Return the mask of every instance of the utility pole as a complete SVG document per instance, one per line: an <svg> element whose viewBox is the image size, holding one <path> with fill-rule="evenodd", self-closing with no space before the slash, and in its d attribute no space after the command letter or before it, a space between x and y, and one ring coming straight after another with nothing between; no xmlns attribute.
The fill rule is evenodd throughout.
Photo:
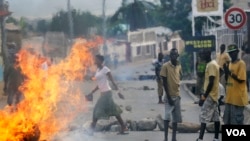
<svg viewBox="0 0 250 141"><path fill-rule="evenodd" d="M12 13L8 11L8 8L9 6L7 2L6 4L4 0L0 0L0 20L1 28L0 26L1 30L1 44L0 55L3 62L3 66L10 63L9 62L8 56L9 56L6 44L6 37L5 24L5 20L6 16L10 15Z"/></svg>
<svg viewBox="0 0 250 141"><path fill-rule="evenodd" d="M69 31L70 43L71 45L74 37L73 24L72 14L70 0L68 0L67 3L68 16L69 26Z"/></svg>
<svg viewBox="0 0 250 141"><path fill-rule="evenodd" d="M104 40L103 47L103 51L105 57L107 54L108 49L106 43L106 18L105 9L106 5L105 7L106 0L103 0L102 8L102 12L103 24L103 42Z"/></svg>
<svg viewBox="0 0 250 141"><path fill-rule="evenodd" d="M246 12L247 16L247 48L250 49L250 11L248 11Z"/></svg>

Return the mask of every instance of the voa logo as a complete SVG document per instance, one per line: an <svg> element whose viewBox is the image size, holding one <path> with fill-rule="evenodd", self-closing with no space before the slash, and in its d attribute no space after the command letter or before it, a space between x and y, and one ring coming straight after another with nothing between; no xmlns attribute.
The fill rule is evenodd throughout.
<svg viewBox="0 0 250 141"><path fill-rule="evenodd" d="M247 136L245 130L243 129L226 129L226 132L228 136Z"/></svg>

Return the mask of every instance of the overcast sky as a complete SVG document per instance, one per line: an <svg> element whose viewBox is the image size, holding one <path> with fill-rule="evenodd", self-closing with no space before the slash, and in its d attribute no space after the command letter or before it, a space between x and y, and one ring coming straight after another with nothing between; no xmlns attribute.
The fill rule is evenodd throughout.
<svg viewBox="0 0 250 141"><path fill-rule="evenodd" d="M11 12L13 12L12 16L16 17L20 17L22 16L30 18L39 18L37 17L45 18L49 18L50 17L58 11L62 9L66 10L67 8L67 0L7 0L9 3L9 8ZM102 1L104 0L71 0L71 4L75 9L79 9L83 11L88 11L96 15L101 15L102 13ZM106 11L107 15L113 14L121 5L122 0L106 0ZM146 0L149 1L155 1L153 0ZM128 0L131 1L133 0Z"/></svg>

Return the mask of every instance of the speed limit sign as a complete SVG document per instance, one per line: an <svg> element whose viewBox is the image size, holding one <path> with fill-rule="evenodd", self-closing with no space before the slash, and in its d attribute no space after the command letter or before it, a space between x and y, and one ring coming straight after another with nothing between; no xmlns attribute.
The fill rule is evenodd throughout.
<svg viewBox="0 0 250 141"><path fill-rule="evenodd" d="M226 24L228 28L236 30L241 28L245 25L247 20L247 16L245 12L242 9L235 7L228 9L226 12L224 17L225 23Z"/></svg>

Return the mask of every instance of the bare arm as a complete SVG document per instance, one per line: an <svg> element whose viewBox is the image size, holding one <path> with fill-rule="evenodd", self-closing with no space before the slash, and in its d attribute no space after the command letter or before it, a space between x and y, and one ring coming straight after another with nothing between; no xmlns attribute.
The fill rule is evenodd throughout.
<svg viewBox="0 0 250 141"><path fill-rule="evenodd" d="M93 94L99 89L97 85L91 92L90 94Z"/></svg>
<svg viewBox="0 0 250 141"><path fill-rule="evenodd" d="M209 76L209 82L206 90L204 95L206 99L207 95L208 96L212 89L214 85L214 81L215 77L213 76Z"/></svg>
<svg viewBox="0 0 250 141"><path fill-rule="evenodd" d="M112 75L111 72L108 72L107 75L109 79L112 83L114 87L115 90L118 90L118 87L114 80Z"/></svg>
<svg viewBox="0 0 250 141"><path fill-rule="evenodd" d="M167 77L162 76L163 84L164 89L167 97L168 103L171 105L173 105L173 100L172 100L168 90L168 88L167 84L168 86L167 81Z"/></svg>
<svg viewBox="0 0 250 141"><path fill-rule="evenodd" d="M233 74L230 70L228 74L230 76L238 82L241 83L245 82L245 80L241 80L236 76L238 75Z"/></svg>
<svg viewBox="0 0 250 141"><path fill-rule="evenodd" d="M98 86L97 86L87 95L85 95L85 98L89 101L93 101L93 94L98 90Z"/></svg>
<svg viewBox="0 0 250 141"><path fill-rule="evenodd" d="M233 74L229 69L227 64L226 63L223 67L225 72L226 82L228 78L228 76L230 76L235 80L240 83L246 82L244 81L246 80L242 80L237 77L237 75Z"/></svg>
<svg viewBox="0 0 250 141"><path fill-rule="evenodd" d="M114 80L112 75L111 72L108 72L107 75L109 79L112 83L114 87L114 90L118 90L118 87ZM117 93L119 97L119 98L124 99L125 99L121 92L119 90L118 93Z"/></svg>

